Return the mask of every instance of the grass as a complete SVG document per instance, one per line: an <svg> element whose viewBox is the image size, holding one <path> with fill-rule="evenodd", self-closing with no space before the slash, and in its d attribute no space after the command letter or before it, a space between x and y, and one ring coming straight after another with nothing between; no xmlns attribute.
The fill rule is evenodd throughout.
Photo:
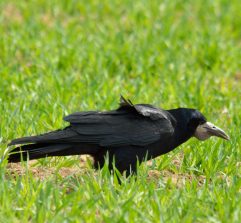
<svg viewBox="0 0 241 223"><path fill-rule="evenodd" d="M197 108L205 114L208 120L227 130L232 140L228 142L215 138L202 142L192 139L172 152L139 167L138 177L127 180L123 178L123 183L119 186L116 176L111 176L105 167L102 171L93 171L89 161L80 165L79 157L42 159L33 164L23 163L16 168L7 166L6 160L0 163L0 222L236 222L240 222L241 216L241 142L241 106L240 102L241 88L241 28L240 4L239 0L175 1L132 1L128 0L54 1L27 1L1 0L0 9L0 156L5 151L10 140L17 137L41 133L66 126L61 117L71 112L95 109L104 110L117 108L120 93L139 103L151 103L163 108L188 107ZM40 178L35 171L53 171ZM62 174L63 168L70 168L67 176Z"/></svg>

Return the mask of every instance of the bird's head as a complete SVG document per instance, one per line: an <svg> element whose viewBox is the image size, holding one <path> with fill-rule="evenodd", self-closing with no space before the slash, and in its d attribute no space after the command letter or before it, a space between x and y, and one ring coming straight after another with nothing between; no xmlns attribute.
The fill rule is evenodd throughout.
<svg viewBox="0 0 241 223"><path fill-rule="evenodd" d="M221 129L210 122L208 122L204 115L202 113L195 109L183 108L180 108L176 109L168 110L174 117L176 121L177 127L178 128L184 133L188 133L188 136L193 136L200 140L205 140L213 136L219 137L225 139L225 140L229 140L229 136Z"/></svg>
<svg viewBox="0 0 241 223"><path fill-rule="evenodd" d="M189 113L189 116L190 118L188 122L188 128L194 133L193 136L197 138L199 140L205 140L211 137L212 136L214 136L222 138L226 140L229 140L229 136L220 128L209 122L207 120L203 114L197 110L193 109L188 109L187 113Z"/></svg>

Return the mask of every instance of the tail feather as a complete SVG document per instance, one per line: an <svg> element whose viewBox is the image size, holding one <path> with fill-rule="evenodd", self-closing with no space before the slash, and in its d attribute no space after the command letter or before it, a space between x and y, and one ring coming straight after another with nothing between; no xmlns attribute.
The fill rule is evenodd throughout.
<svg viewBox="0 0 241 223"><path fill-rule="evenodd" d="M28 158L29 160L43 158L49 156L59 156L68 155L70 154L67 154L71 152L71 148L72 146L68 144L47 144L41 143L43 144L34 144L24 145L16 148L10 152L8 159L9 162L19 162L22 160L26 161Z"/></svg>
<svg viewBox="0 0 241 223"><path fill-rule="evenodd" d="M64 128L66 129L62 129L46 133L40 135L24 137L12 140L9 144L9 146L20 144L33 143L52 143L56 143L56 141L60 142L60 141L64 142L63 141L67 142L76 137L77 135L78 134L69 127Z"/></svg>
<svg viewBox="0 0 241 223"><path fill-rule="evenodd" d="M24 137L15 139L11 141L8 145L9 146L20 144L29 143L34 143L37 136L27 136L29 137Z"/></svg>

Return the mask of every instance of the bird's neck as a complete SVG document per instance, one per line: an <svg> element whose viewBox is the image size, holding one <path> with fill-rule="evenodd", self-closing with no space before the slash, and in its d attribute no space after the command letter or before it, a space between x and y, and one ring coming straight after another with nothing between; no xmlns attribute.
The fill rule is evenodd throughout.
<svg viewBox="0 0 241 223"><path fill-rule="evenodd" d="M175 140L173 140L173 147L175 148L177 147L188 140L192 137L192 133L191 133L185 129L178 126L175 128L174 135Z"/></svg>
<svg viewBox="0 0 241 223"><path fill-rule="evenodd" d="M183 114L182 110L180 109L170 109L172 110L168 110L168 111L172 116L175 120L174 140L173 141L173 148L175 148L189 139L193 136L194 132L191 131L188 127L189 117Z"/></svg>

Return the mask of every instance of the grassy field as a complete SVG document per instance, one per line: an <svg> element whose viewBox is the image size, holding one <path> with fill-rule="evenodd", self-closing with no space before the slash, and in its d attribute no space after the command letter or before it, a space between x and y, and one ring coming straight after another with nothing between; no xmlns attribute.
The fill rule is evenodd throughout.
<svg viewBox="0 0 241 223"><path fill-rule="evenodd" d="M146 222L240 222L241 216L241 62L241 17L239 0L156 1L106 0L77 1L73 0L51 1L44 0L34 1L0 0L0 155L2 156L10 140L17 137L41 133L66 126L62 120L63 116L71 112L95 109L102 110L117 108L120 93L138 103L150 103L163 108L188 107L198 108L209 120L227 131L231 138L229 142L215 138L202 142L192 139L172 152L139 167L138 177L127 180L123 178L123 183L119 186L116 176L111 176L105 168L101 171L94 171L91 167L91 159L78 157L42 159L36 162L8 165L5 159L0 164L0 222Z"/></svg>

